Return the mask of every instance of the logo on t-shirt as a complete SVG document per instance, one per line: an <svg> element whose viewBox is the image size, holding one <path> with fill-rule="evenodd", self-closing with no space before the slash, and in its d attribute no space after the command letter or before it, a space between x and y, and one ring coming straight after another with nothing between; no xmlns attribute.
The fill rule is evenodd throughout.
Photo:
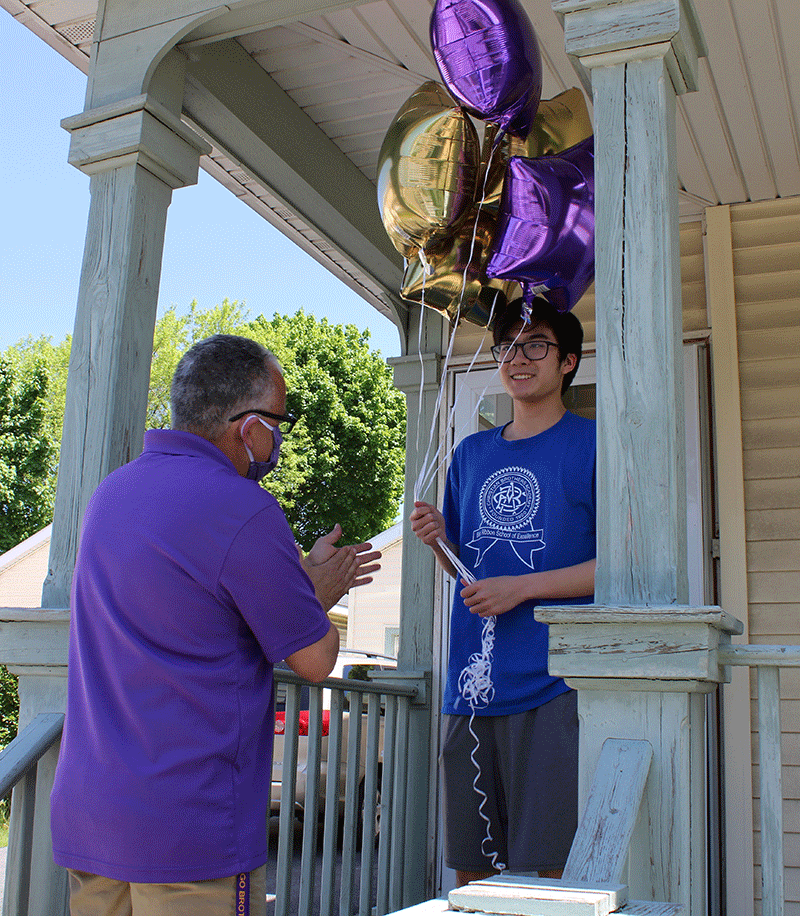
<svg viewBox="0 0 800 916"><path fill-rule="evenodd" d="M479 497L481 524L473 533L472 540L466 545L477 551L476 566L480 564L486 553L500 541L507 542L523 564L534 570L534 552L544 549L543 529L534 529L534 520L540 504L540 488L536 476L528 469L521 467L499 469L485 481Z"/></svg>

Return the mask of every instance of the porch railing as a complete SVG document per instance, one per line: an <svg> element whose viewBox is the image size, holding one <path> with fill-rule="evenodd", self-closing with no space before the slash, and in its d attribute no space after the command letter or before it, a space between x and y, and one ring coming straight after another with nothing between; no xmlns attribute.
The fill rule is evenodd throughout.
<svg viewBox="0 0 800 916"><path fill-rule="evenodd" d="M378 916L401 909L405 821L415 802L406 796L409 713L417 690L413 685L332 679L310 686L290 672L276 671L276 681L285 692L285 731L277 835L275 893L275 915ZM785 908L780 705L780 668L800 667L800 647L751 645L720 648L721 663L756 668L760 804L762 913L766 916L783 916ZM64 716L47 712L36 717L0 754L0 799L16 787L13 809L14 828L8 863L4 913L26 914L31 893L31 852L37 842L34 832L38 762L60 737ZM297 775L301 690L309 689L306 772ZM296 795L300 779L306 780L300 855L295 848ZM292 875L299 868L299 901L292 901ZM328 695L330 711L327 736L323 736L323 711Z"/></svg>
<svg viewBox="0 0 800 916"><path fill-rule="evenodd" d="M735 645L720 650L720 662L729 665L748 666L757 670L758 757L759 768L761 874L762 916L783 916L785 907L783 805L781 760L780 685L780 667L800 667L800 646Z"/></svg>
<svg viewBox="0 0 800 916"><path fill-rule="evenodd" d="M411 703L418 690L412 685L332 678L310 686L289 671L275 671L277 690L285 690L285 720L275 888L275 915L319 916L378 916L402 909L404 834L413 799L406 799L408 734ZM292 901L292 869L296 868L294 838L298 780L305 780L303 823L299 869L299 900ZM301 689L309 689L306 766L305 773L298 775L298 756ZM329 707L329 716L323 728L323 707Z"/></svg>
<svg viewBox="0 0 800 916"><path fill-rule="evenodd" d="M404 835L411 799L406 799L409 713L417 688L411 685L332 679L311 686L289 671L276 671L276 685L285 695L285 727L276 849L269 852L276 865L274 892L274 916L317 916L378 916L402 908ZM47 713L38 715L0 754L0 799L14 789L12 843L9 853L3 912L17 916L27 915L36 877L31 871L32 851L42 838L34 833L38 761L61 736L64 714ZM301 694L308 690L307 760L304 773L297 775ZM300 855L295 845L298 782L306 780ZM43 910L52 916L68 913L63 901L54 900ZM331 707L326 723L327 735L323 736L323 705ZM299 886L299 900L293 898L293 889Z"/></svg>
<svg viewBox="0 0 800 916"><path fill-rule="evenodd" d="M4 798L14 789L13 809L12 813L16 832L14 846L10 848L6 874L15 876L13 881L7 880L3 900L3 913L24 916L28 913L33 884L38 879L32 870L36 808L38 762L59 739L63 728L64 715L57 713L42 713L35 717L19 735L0 752L0 799ZM58 916L58 910L52 909L53 916ZM68 909L64 908L59 912L66 914Z"/></svg>

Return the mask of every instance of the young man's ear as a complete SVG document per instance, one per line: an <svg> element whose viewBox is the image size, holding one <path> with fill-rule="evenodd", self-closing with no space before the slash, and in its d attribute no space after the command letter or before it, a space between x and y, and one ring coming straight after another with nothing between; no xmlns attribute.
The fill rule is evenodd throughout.
<svg viewBox="0 0 800 916"><path fill-rule="evenodd" d="M566 374L573 370L577 363L577 356L573 353L568 353L561 362L561 367L565 375Z"/></svg>

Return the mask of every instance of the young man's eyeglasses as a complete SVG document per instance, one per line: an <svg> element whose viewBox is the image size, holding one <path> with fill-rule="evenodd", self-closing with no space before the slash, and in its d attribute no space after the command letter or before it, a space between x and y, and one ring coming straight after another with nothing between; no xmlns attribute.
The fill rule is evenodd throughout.
<svg viewBox="0 0 800 916"><path fill-rule="evenodd" d="M494 359L499 363L504 363L512 361L520 349L526 358L532 361L542 360L548 355L550 347L558 347L557 343L548 340L536 339L518 343L501 343L492 347L491 352Z"/></svg>
<svg viewBox="0 0 800 916"><path fill-rule="evenodd" d="M241 412L229 418L229 422L235 421L245 416L252 414L267 417L277 422L278 427L283 435L289 434L296 423L298 418L289 414L281 415L258 409L250 409Z"/></svg>

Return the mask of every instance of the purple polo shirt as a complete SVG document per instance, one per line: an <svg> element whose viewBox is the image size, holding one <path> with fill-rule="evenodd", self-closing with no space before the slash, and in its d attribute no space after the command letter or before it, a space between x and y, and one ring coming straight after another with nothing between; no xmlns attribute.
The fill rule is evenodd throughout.
<svg viewBox="0 0 800 916"><path fill-rule="evenodd" d="M143 455L106 477L87 506L73 584L67 715L53 793L51 824L56 864L128 882L173 883L226 877L261 866L267 859L266 815L271 781L270 766L273 732L273 664L324 637L330 624L302 567L288 522L274 498L254 482L241 477L227 457L213 444L188 432L147 431Z"/></svg>

